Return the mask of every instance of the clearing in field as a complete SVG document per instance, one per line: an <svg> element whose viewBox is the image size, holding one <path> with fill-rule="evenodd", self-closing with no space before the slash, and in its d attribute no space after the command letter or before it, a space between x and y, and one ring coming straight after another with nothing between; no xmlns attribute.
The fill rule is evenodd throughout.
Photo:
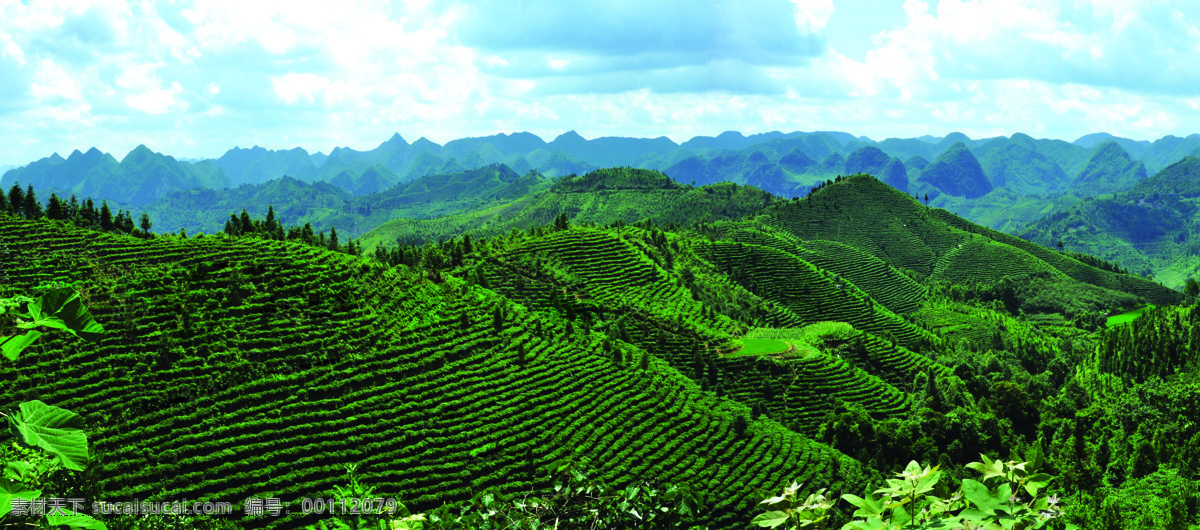
<svg viewBox="0 0 1200 530"><path fill-rule="evenodd" d="M733 351L725 355L729 357L782 354L797 355L805 355L819 353L821 348L829 341L845 340L855 331L852 325L842 322L819 322L800 328L752 328L745 337L735 342Z"/></svg>
<svg viewBox="0 0 1200 530"><path fill-rule="evenodd" d="M727 357L733 357L778 354L782 354L793 350L793 346L789 342L779 339L757 338L743 338L740 342L742 343L740 348L733 352L727 355Z"/></svg>
<svg viewBox="0 0 1200 530"><path fill-rule="evenodd" d="M1119 325L1125 324L1131 322L1144 314L1145 311L1156 307L1152 304L1124 313L1108 317L1105 325L1110 328Z"/></svg>

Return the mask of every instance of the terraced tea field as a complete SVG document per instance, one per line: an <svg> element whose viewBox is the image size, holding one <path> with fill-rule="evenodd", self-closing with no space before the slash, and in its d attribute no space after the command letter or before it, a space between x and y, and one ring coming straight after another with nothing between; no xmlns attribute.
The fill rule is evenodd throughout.
<svg viewBox="0 0 1200 530"><path fill-rule="evenodd" d="M138 240L0 217L0 239L11 291L30 291L43 281L60 280L76 284L109 334L97 344L55 339L0 369L7 404L36 397L84 416L98 465L99 486L106 499L191 499L233 502L239 514L241 500L251 496L316 497L343 483L344 464L359 463L363 481L387 496L401 496L419 511L491 486L513 491L545 486L536 466L580 451L589 455L610 481L651 477L704 488L719 504L712 523L723 528L748 522L757 489L775 490L793 480L814 487L861 492L866 477L859 463L766 420L752 420L745 436L733 431L734 418L747 412L741 404L713 398L656 357L646 371L615 362L602 351L603 334L570 327L560 316L527 308L457 279L435 284L407 267L388 269L372 261L286 242L223 238ZM876 395L865 376L837 376L843 365L826 359L805 369L829 376L808 386L814 394L833 384L849 397ZM242 521L246 527L296 528L313 521L293 515ZM679 313L691 310L687 299L666 290L643 303ZM645 262L624 268L632 279L659 273ZM794 419L816 418L820 406L795 404ZM898 396L878 401L881 412L898 406ZM599 301L619 298L623 293L594 292ZM570 249L547 248L565 256Z"/></svg>

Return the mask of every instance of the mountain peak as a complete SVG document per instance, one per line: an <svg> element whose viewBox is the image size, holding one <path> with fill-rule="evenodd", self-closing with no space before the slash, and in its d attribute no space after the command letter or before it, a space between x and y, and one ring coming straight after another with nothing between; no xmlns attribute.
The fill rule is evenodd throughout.
<svg viewBox="0 0 1200 530"><path fill-rule="evenodd" d="M575 131L571 130L561 134L550 143L582 143L587 141Z"/></svg>
<svg viewBox="0 0 1200 530"><path fill-rule="evenodd" d="M963 142L954 142L931 164L924 169L918 180L928 184L947 194L972 199L985 195L993 189L993 185L983 172L982 166Z"/></svg>
<svg viewBox="0 0 1200 530"><path fill-rule="evenodd" d="M1085 135L1079 138L1072 143L1087 148L1091 148L1107 140L1111 140L1115 138L1113 135L1105 132L1098 132Z"/></svg>
<svg viewBox="0 0 1200 530"><path fill-rule="evenodd" d="M1131 160L1129 153L1119 144L1113 140L1109 140L1100 144L1093 156L1099 156L1108 158L1115 157L1123 159L1127 161Z"/></svg>
<svg viewBox="0 0 1200 530"><path fill-rule="evenodd" d="M380 144L380 147L387 146L393 146L406 147L409 145L407 141L405 141L401 135L397 132L392 135L388 140Z"/></svg>
<svg viewBox="0 0 1200 530"><path fill-rule="evenodd" d="M437 144L429 140L422 136L412 143L410 147L417 148L419 147L427 149L441 147Z"/></svg>
<svg viewBox="0 0 1200 530"><path fill-rule="evenodd" d="M155 155L155 153L142 143L128 153L122 160L122 162L127 161L139 161Z"/></svg>

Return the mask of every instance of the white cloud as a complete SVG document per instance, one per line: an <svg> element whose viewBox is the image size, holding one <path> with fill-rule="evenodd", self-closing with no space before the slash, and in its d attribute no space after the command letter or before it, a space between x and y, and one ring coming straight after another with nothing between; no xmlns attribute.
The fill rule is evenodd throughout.
<svg viewBox="0 0 1200 530"><path fill-rule="evenodd" d="M319 94L327 88L331 83L329 78L309 73L290 73L283 76L272 78L272 85L275 92L282 101L289 105L295 104L299 100L303 99L312 104Z"/></svg>
<svg viewBox="0 0 1200 530"><path fill-rule="evenodd" d="M833 0L791 0L796 9L796 13L795 18L797 27L804 32L814 32L823 29L829 21L835 10Z"/></svg>
<svg viewBox="0 0 1200 530"><path fill-rule="evenodd" d="M180 94L184 91L179 82L173 82L168 88L151 88L139 94L128 96L124 100L130 108L152 115L156 115L178 110L187 110L188 103L179 99Z"/></svg>
<svg viewBox="0 0 1200 530"><path fill-rule="evenodd" d="M48 101L52 102L62 99L70 101L79 100L82 96L82 91L75 79L64 67L48 59L39 61L31 88L32 93L38 102Z"/></svg>
<svg viewBox="0 0 1200 530"><path fill-rule="evenodd" d="M1200 116L1194 86L1200 86L1200 34L1195 3L1128 0L905 0L903 19L881 24L862 38L874 48L850 58L827 48L824 38L836 4L830 0L756 0L751 3L706 3L699 9L691 0L618 0L597 5L534 0L521 7L442 0L320 2L315 0L234 0L0 2L0 163L26 163L32 154L98 146L121 154L139 142L182 156L218 156L233 145L295 146L327 151L338 144L368 149L397 130L410 140L422 135L441 141L464 136L526 130L551 137L572 128L586 135L687 137L733 129L745 131L834 129L880 137L1023 131L1071 139L1096 130L1153 136L1191 133Z"/></svg>

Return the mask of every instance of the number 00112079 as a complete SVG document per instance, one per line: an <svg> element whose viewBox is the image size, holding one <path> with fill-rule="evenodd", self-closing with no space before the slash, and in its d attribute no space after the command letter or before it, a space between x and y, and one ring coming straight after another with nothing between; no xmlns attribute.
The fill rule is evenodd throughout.
<svg viewBox="0 0 1200 530"><path fill-rule="evenodd" d="M398 501L394 498L303 498L301 502L301 510L306 514L355 515L366 514L395 513L399 505Z"/></svg>

